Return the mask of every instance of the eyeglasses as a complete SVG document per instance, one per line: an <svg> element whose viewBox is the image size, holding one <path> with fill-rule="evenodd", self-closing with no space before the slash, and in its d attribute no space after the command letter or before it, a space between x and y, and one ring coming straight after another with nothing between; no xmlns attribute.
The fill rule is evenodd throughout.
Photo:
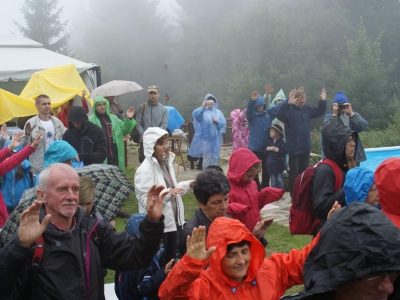
<svg viewBox="0 0 400 300"><path fill-rule="evenodd" d="M387 273L374 277L363 280L364 279L358 278L357 280L367 287L374 287L378 285L387 277L389 277L390 281L393 282L395 281L399 273L399 272L394 271L396 272Z"/></svg>
<svg viewBox="0 0 400 300"><path fill-rule="evenodd" d="M355 145L356 141L353 137L352 139L348 140L347 139L346 145L348 145L352 143L354 143Z"/></svg>

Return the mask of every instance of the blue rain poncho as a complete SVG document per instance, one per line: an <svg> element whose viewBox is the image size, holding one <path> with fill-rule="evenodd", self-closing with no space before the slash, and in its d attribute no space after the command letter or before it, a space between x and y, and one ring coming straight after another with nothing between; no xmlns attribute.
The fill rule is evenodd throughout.
<svg viewBox="0 0 400 300"><path fill-rule="evenodd" d="M180 114L176 108L171 106L164 106L167 108L168 112L168 120L167 129L172 133L175 129L179 129L183 125L184 121L183 117Z"/></svg>
<svg viewBox="0 0 400 300"><path fill-rule="evenodd" d="M44 169L49 166L55 163L62 163L66 162L70 160L72 161L72 168L79 168L84 166L83 162L79 161L79 162L74 159L78 154L76 150L67 142L63 140L57 140L50 144L49 148L46 151L44 155ZM39 179L40 173L34 177L34 182L36 186L39 184Z"/></svg>
<svg viewBox="0 0 400 300"><path fill-rule="evenodd" d="M215 99L214 107L211 109L207 107L203 110L202 106L192 112L195 134L192 140L188 154L194 157L203 157L204 154L210 154L218 159L221 145L222 145L222 133L226 133L226 121L222 112L218 108L218 100L211 94L207 94L202 103L211 97ZM213 121L213 117L218 120L218 125Z"/></svg>

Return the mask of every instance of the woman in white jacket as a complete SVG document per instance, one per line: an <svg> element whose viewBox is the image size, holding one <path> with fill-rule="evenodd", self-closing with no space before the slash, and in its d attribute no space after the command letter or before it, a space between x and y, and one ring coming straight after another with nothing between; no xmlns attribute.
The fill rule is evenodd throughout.
<svg viewBox="0 0 400 300"><path fill-rule="evenodd" d="M173 166L175 154L169 151L167 144L168 140L168 132L158 127L150 127L143 133L143 143L145 159L135 173L135 191L139 206L139 213L146 213L146 202L148 190L154 185L163 185L169 192L165 197L163 211L165 227L164 231L163 240L165 251L160 260L160 267L164 267L166 263L175 258L175 251L178 237L177 226L182 228L184 223L184 207L181 195L187 193L193 185L195 180L189 181L177 182Z"/></svg>

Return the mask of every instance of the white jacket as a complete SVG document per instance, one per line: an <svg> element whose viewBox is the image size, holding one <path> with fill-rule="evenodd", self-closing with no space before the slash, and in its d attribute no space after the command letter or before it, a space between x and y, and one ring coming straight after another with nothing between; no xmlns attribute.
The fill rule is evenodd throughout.
<svg viewBox="0 0 400 300"><path fill-rule="evenodd" d="M152 156L154 151L154 147L158 139L168 132L158 127L150 127L145 132L143 136L143 143L145 159L136 171L134 180L135 186L135 191L139 206L139 213L146 213L147 191L154 185L166 185L161 168L156 158ZM177 231L174 214L170 200L171 200L171 196L168 192L164 199L163 214L165 218L164 222L165 226L164 232L170 232ZM175 188L184 188L184 194L190 191L190 181L177 182L173 165L175 154L170 151L168 158L168 168L174 184ZM177 206L178 224L183 227L184 221L184 206L181 195L177 195L176 198Z"/></svg>

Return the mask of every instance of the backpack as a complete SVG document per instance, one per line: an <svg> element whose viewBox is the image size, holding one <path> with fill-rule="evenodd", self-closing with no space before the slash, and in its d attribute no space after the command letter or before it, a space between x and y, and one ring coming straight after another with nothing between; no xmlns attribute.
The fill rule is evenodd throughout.
<svg viewBox="0 0 400 300"><path fill-rule="evenodd" d="M135 127L131 133L131 138L135 143L139 143L140 141L140 135L138 131L137 130L136 125ZM141 124L142 128L144 126L144 122L143 118L146 108L146 103L143 103L142 106L142 119ZM135 120L136 118L136 111L133 117Z"/></svg>
<svg viewBox="0 0 400 300"><path fill-rule="evenodd" d="M322 164L327 164L333 169L335 180L334 189L335 191L339 190L342 184L342 172L338 165L333 161L329 159L325 159L313 167L309 167L302 173L298 175L295 179L292 192L292 203L290 207L289 222L290 233L293 235L313 235L315 227L321 221L313 216L312 194L312 178L316 167Z"/></svg>

